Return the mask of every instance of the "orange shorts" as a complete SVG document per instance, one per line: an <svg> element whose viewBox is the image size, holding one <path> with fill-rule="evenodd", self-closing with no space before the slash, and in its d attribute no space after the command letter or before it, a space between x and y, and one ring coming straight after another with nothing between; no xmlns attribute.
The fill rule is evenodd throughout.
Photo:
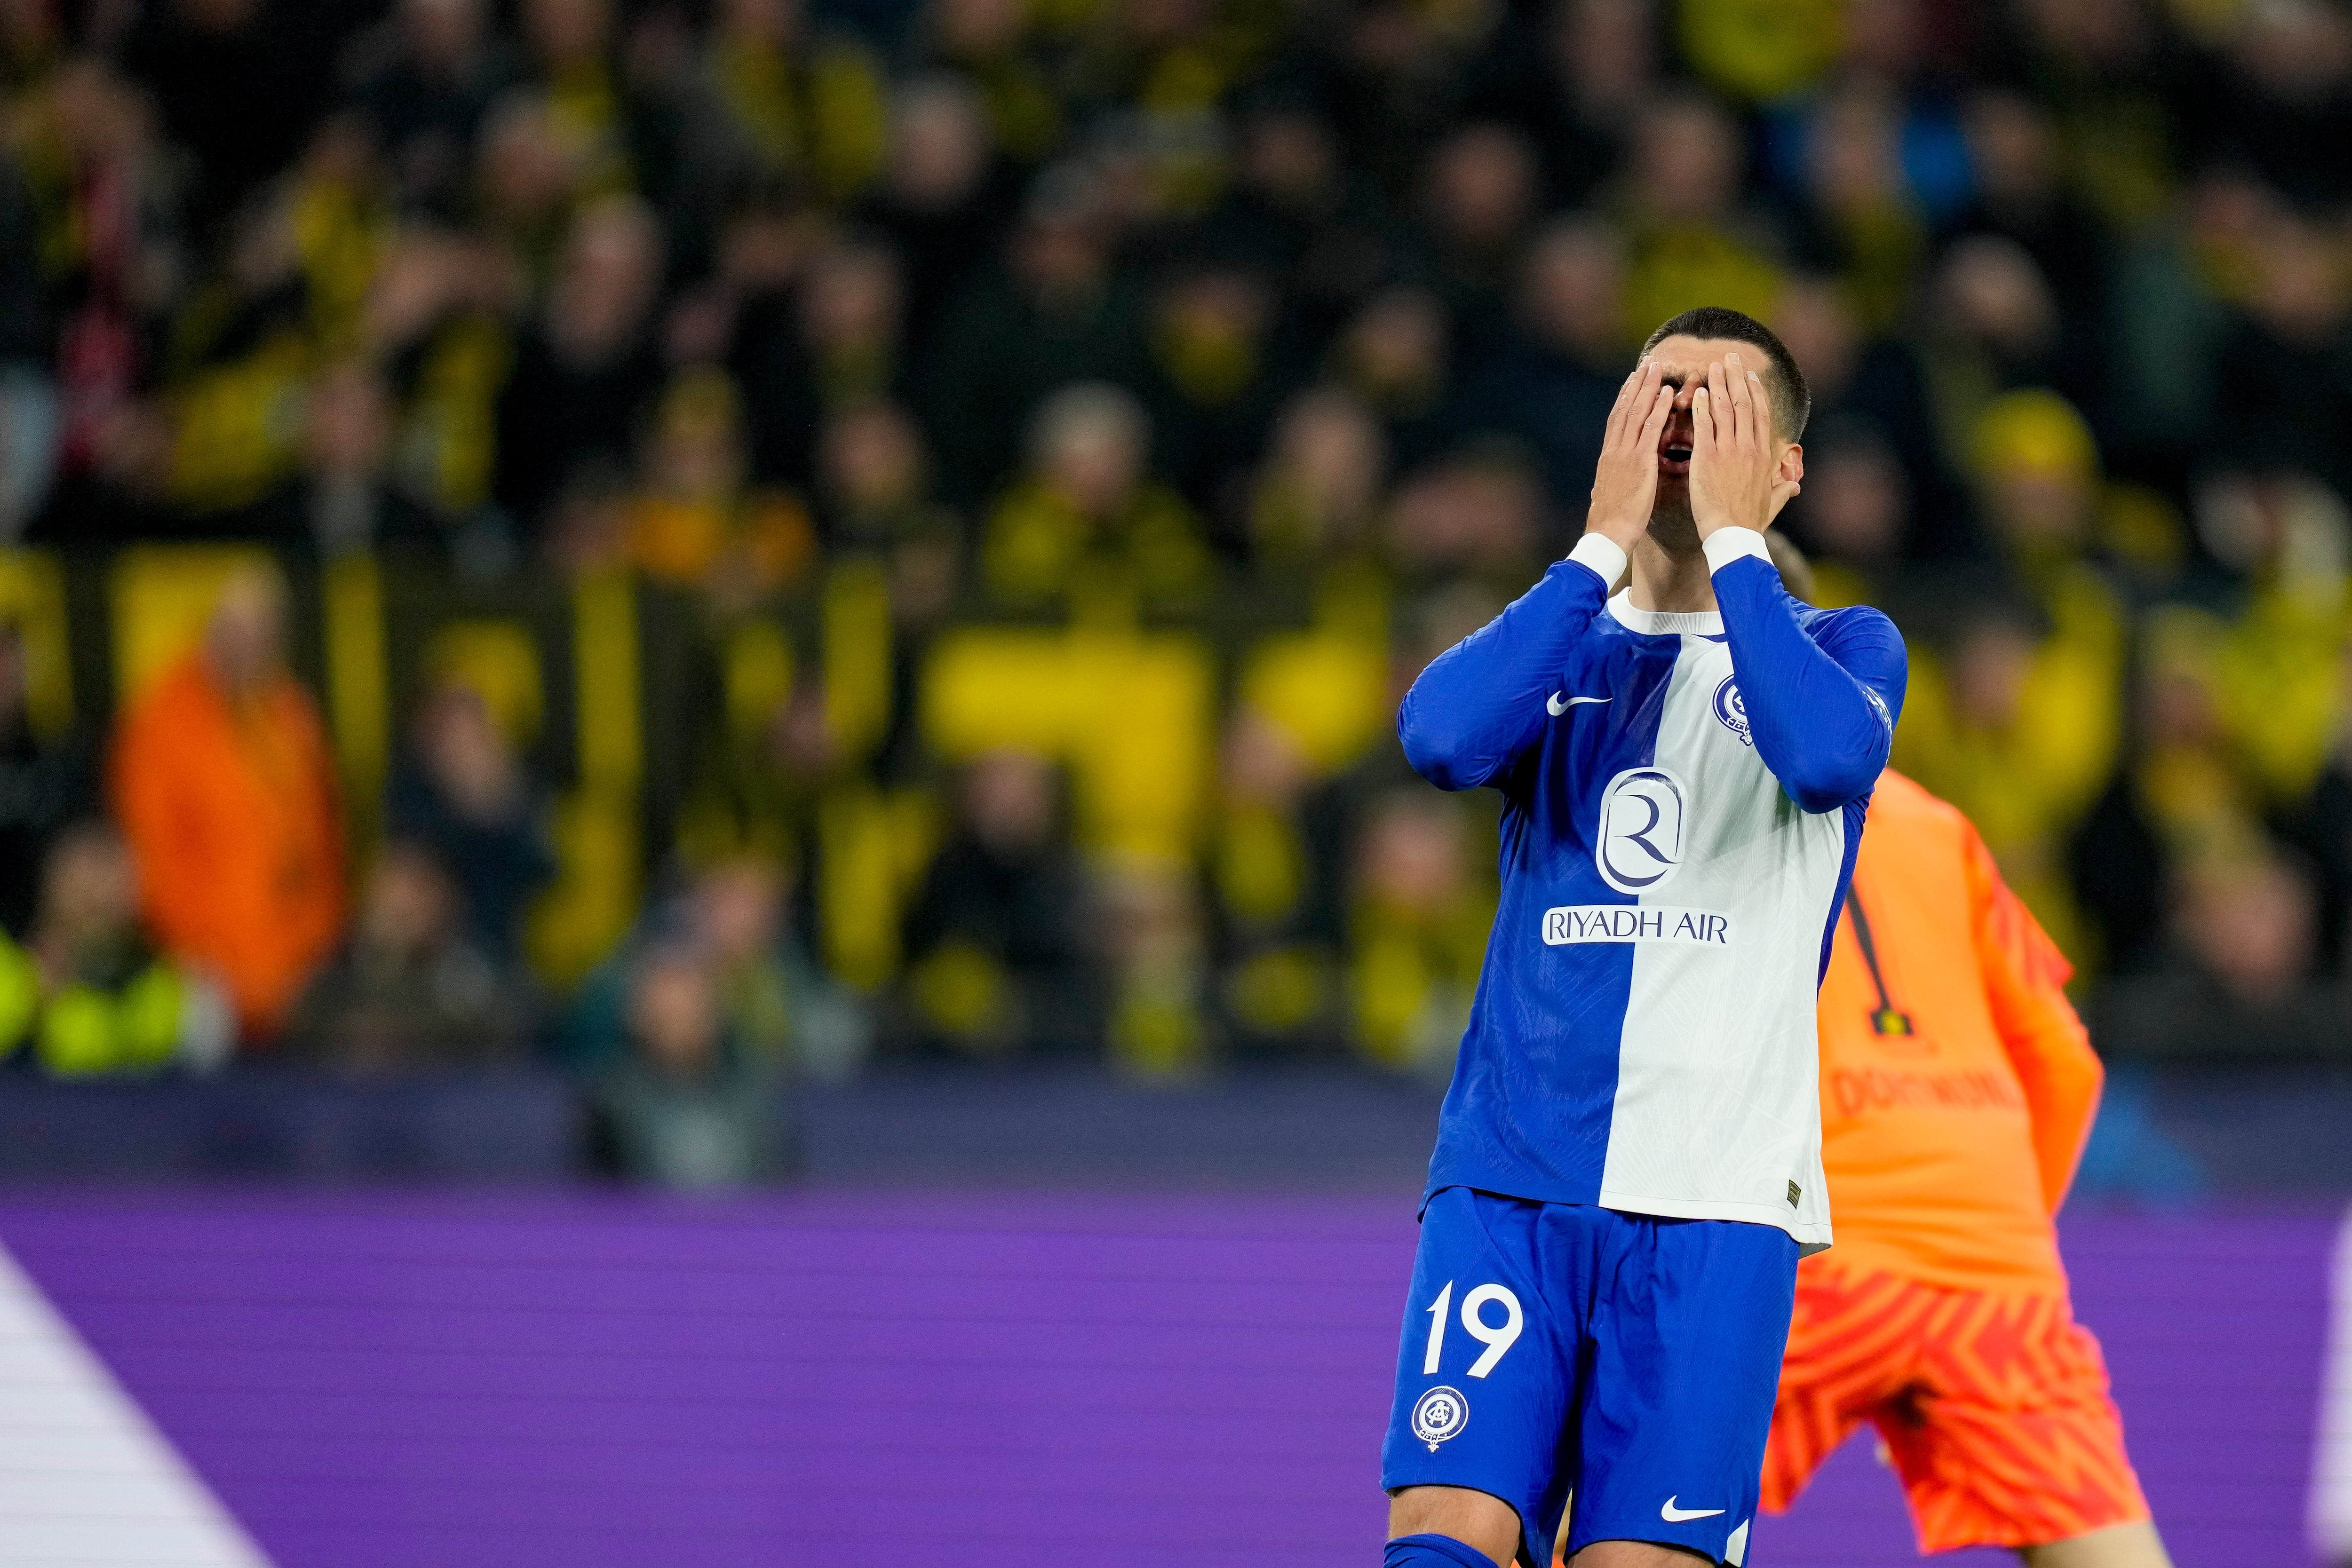
<svg viewBox="0 0 2352 1568"><path fill-rule="evenodd" d="M1885 1273L1840 1270L1824 1262L1802 1270L1762 1476L1761 1506L1770 1512L1785 1511L1819 1466L1866 1419L1876 1427L1904 1486L1923 1552L1980 1545L2013 1547L2043 1543L2148 1517L2147 1505L2128 1459L2100 1347L2091 1333L2074 1322L2066 1297L1944 1289Z"/></svg>

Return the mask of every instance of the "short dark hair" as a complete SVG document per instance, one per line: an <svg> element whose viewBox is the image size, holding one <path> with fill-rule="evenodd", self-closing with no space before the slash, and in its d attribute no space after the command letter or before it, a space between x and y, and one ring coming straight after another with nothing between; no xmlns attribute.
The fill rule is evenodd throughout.
<svg viewBox="0 0 2352 1568"><path fill-rule="evenodd" d="M1644 356L1668 337L1683 335L1704 340L1724 340L1749 344L1762 350L1779 384L1773 392L1774 413L1792 442L1801 436L1811 414L1811 397L1804 375L1784 343L1763 323L1739 310L1710 305L1685 310L1659 326L1643 343L1642 351Z"/></svg>

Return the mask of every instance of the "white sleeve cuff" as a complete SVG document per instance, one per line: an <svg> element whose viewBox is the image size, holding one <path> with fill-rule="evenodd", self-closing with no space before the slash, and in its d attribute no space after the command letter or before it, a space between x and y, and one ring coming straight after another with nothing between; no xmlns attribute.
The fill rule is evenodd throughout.
<svg viewBox="0 0 2352 1568"><path fill-rule="evenodd" d="M1589 531L1581 537L1567 559L1587 568L1600 577L1605 589L1612 587L1624 573L1629 563L1626 552L1605 536Z"/></svg>
<svg viewBox="0 0 2352 1568"><path fill-rule="evenodd" d="M1707 560L1710 575L1733 561L1747 557L1752 557L1770 562L1770 555L1763 534L1759 531L1739 527L1725 527L1710 534L1702 543L1702 549Z"/></svg>

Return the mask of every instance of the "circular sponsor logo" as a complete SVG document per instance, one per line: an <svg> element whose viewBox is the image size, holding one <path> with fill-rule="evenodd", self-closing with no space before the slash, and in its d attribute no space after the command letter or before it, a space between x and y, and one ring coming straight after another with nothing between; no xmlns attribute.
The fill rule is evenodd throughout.
<svg viewBox="0 0 2352 1568"><path fill-rule="evenodd" d="M1680 864L1687 792L1681 779L1666 768L1654 767L1624 770L1612 779L1601 800L1594 852L1596 867L1606 883L1622 894L1639 894L1661 889L1671 880Z"/></svg>
<svg viewBox="0 0 2352 1568"><path fill-rule="evenodd" d="M1752 745L1753 741L1743 699L1734 677L1727 676L1717 687L1713 696L1713 710L1718 720L1745 744Z"/></svg>
<svg viewBox="0 0 2352 1568"><path fill-rule="evenodd" d="M1454 1387L1441 1385L1428 1390L1416 1404L1412 1414L1412 1429L1416 1437L1434 1451L1440 1443L1458 1435L1466 1427L1468 1414L1466 1398Z"/></svg>

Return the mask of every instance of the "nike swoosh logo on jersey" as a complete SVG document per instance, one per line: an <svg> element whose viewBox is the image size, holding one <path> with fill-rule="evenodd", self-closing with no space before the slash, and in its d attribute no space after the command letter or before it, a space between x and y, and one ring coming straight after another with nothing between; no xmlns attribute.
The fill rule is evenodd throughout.
<svg viewBox="0 0 2352 1568"><path fill-rule="evenodd" d="M1670 1497L1661 1508L1661 1519L1668 1522L1680 1522L1720 1515L1726 1512L1725 1509L1694 1510L1682 1510L1675 1506L1676 1497Z"/></svg>
<svg viewBox="0 0 2352 1568"><path fill-rule="evenodd" d="M1562 693L1556 692L1546 700L1547 712L1553 716L1559 716L1566 713L1570 706L1581 705L1606 704L1613 699L1606 696L1584 696L1564 697Z"/></svg>

